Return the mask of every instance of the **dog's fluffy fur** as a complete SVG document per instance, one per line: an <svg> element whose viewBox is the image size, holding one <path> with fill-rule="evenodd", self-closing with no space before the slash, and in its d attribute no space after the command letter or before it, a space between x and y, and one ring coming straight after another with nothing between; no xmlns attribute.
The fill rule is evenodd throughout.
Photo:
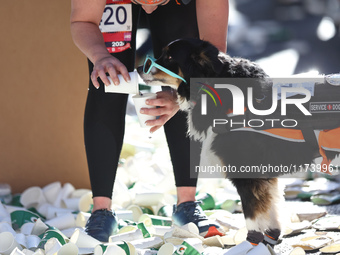
<svg viewBox="0 0 340 255"><path fill-rule="evenodd" d="M254 85L254 95L260 98L271 93L271 84L261 81L268 76L257 64L241 58L233 58L219 51L209 42L193 39L182 39L173 42L164 48L162 56L156 62L161 65L184 78L188 84L155 68L148 74L143 73L142 68L138 68L138 72L148 85L166 85L174 88L178 91L180 107L188 113L188 119L190 134L195 140L209 141L209 145L205 144L205 157L217 159L225 165L232 165L238 167L264 164L276 166L290 164L298 166L311 163L317 153L304 142L291 142L282 140L256 132L243 132L239 131L227 132L219 134L210 132L212 128L206 124L213 121L202 121L200 111L200 101L195 102L194 98L190 98L190 78L216 77L231 78L259 78L259 82ZM265 178L231 178L242 200L242 205L248 231L248 241L260 242L267 235L277 240L280 234L280 224L278 218L278 209L277 204L282 196L278 187L278 180L271 177ZM226 95L222 100L225 105L224 114L227 109L233 108L230 95ZM216 114L208 114L204 118L217 118ZM256 108L260 109L262 104L267 102L259 102ZM247 94L245 86L243 93Z"/></svg>

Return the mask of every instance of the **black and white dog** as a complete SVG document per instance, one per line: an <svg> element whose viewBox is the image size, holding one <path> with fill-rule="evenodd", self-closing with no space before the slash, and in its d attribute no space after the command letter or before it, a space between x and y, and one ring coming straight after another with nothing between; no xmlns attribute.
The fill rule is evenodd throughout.
<svg viewBox="0 0 340 255"><path fill-rule="evenodd" d="M211 124L214 118L220 118L226 115L233 107L231 94L221 95L223 103L223 108L219 110L212 110L209 115L201 116L201 102L190 93L191 88L190 78L256 78L258 82L252 82L254 101L258 110L271 104L272 83L264 81L269 77L257 64L241 58L233 58L218 51L218 49L208 42L196 39L181 39L171 43L163 49L163 53L156 63L176 74L177 77L154 67L147 73L143 72L143 67L138 67L138 72L147 85L158 85L171 86L177 90L181 109L188 112L189 135L195 139L204 142L202 156L216 160L223 165L233 165L239 170L241 166L264 165L270 165L274 166L287 165L298 166L311 163L318 154L318 148L314 148L305 141L293 142L289 140L279 139L270 135L265 135L261 132L247 132L241 129L219 131L213 131ZM235 186L241 198L248 234L247 240L255 244L262 242L274 244L278 241L281 231L278 215L278 203L281 199L282 193L278 187L278 181L276 177L282 173L266 176L259 178L238 178L228 175ZM338 155L339 151L326 152L328 160L332 160ZM215 106L208 100L208 111ZM240 86L246 96L247 88ZM334 128L340 126L339 122ZM336 93L340 92L337 87ZM197 94L201 93L197 89Z"/></svg>

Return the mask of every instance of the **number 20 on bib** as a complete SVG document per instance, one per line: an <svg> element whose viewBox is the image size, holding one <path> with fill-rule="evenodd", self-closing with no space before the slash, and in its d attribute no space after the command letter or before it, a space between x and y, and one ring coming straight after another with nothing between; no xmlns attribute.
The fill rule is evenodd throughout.
<svg viewBox="0 0 340 255"><path fill-rule="evenodd" d="M102 33L107 49L110 53L122 52L123 51L130 48L132 31L132 11L131 0L107 0L106 4L101 21L99 27Z"/></svg>

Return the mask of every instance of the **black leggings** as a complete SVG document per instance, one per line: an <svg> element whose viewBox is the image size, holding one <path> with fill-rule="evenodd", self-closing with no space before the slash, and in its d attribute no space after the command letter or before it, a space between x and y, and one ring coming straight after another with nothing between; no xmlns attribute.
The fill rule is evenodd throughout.
<svg viewBox="0 0 340 255"><path fill-rule="evenodd" d="M102 196L111 198L119 158L123 142L125 123L126 106L128 96L124 94L104 93L104 84L100 81L100 89L95 89L90 79L90 81L84 119L84 137L91 184L93 196ZM178 5L175 0L171 0L167 5L158 7L156 11L147 16L151 31L153 47L155 57L160 56L162 48L172 41L182 37L199 37L196 18L195 1L191 1L189 5ZM174 171L176 186L196 186L197 178L191 178L190 173L190 141L187 135L186 113L179 111L176 115L165 124L164 128L169 148ZM129 72L133 71L135 59L135 38L140 7L133 4L133 39L131 43L132 47L124 52L112 54L127 66ZM93 65L89 60L89 74L93 69Z"/></svg>

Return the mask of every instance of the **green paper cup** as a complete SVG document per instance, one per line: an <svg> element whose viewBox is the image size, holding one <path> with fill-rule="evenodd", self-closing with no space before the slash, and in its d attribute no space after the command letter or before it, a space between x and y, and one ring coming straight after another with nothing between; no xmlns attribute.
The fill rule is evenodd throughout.
<svg viewBox="0 0 340 255"><path fill-rule="evenodd" d="M177 248L177 250L172 254L181 255L200 255L200 253L193 247L185 241Z"/></svg>
<svg viewBox="0 0 340 255"><path fill-rule="evenodd" d="M140 208L141 208L143 213L146 214L154 215L153 209L150 207L145 207L141 206Z"/></svg>
<svg viewBox="0 0 340 255"><path fill-rule="evenodd" d="M66 241L68 238L58 230L56 229L52 230L47 230L44 234L38 246L38 248L44 249L44 247L47 241L52 238L57 238L61 245L67 244L66 243Z"/></svg>
<svg viewBox="0 0 340 255"><path fill-rule="evenodd" d="M162 206L158 211L157 214L159 216L167 217L171 217L173 213L173 207L170 205L166 205Z"/></svg>
<svg viewBox="0 0 340 255"><path fill-rule="evenodd" d="M141 222L137 224L138 229L140 229L142 231L143 235L144 238L152 237L151 236L144 223L145 222Z"/></svg>
<svg viewBox="0 0 340 255"><path fill-rule="evenodd" d="M211 210L215 208L215 202L213 197L208 193L202 193L196 196L196 200L201 202L201 204L200 205L203 210Z"/></svg>
<svg viewBox="0 0 340 255"><path fill-rule="evenodd" d="M221 209L226 210L232 213L236 210L237 205L237 201L233 200L226 200L221 203L216 204L215 209Z"/></svg>
<svg viewBox="0 0 340 255"><path fill-rule="evenodd" d="M14 230L20 229L23 224L30 222L34 223L39 217L40 216L32 212L23 210L15 210L17 211L13 211L11 214L10 213L12 226Z"/></svg>
<svg viewBox="0 0 340 255"><path fill-rule="evenodd" d="M153 225L164 226L171 226L172 224L172 219L168 217L159 216L153 215L144 214L142 215L141 215L138 221L140 222L144 222L145 226L148 227Z"/></svg>

